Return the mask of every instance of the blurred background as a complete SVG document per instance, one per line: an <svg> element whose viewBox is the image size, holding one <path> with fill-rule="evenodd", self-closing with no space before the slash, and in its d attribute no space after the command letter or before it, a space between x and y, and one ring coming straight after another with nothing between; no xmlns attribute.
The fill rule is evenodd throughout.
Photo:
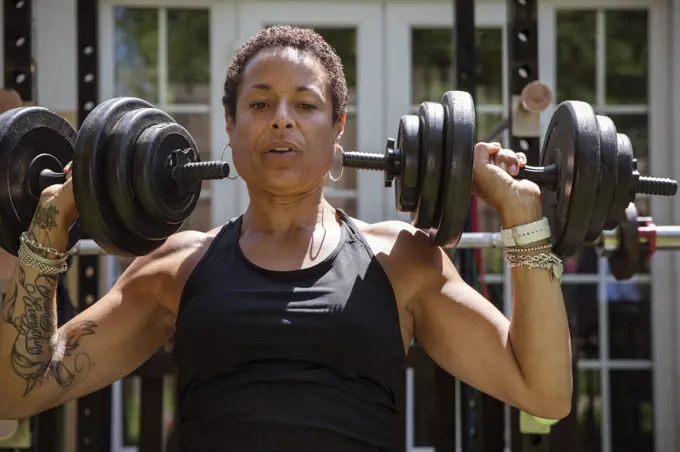
<svg viewBox="0 0 680 452"><path fill-rule="evenodd" d="M438 101L446 90L455 89L454 10L452 2L435 0L350 2L321 0L289 2L194 0L99 0L99 99L121 96L142 97L166 111L193 134L204 157L219 159L227 142L221 98L226 66L239 45L263 27L279 23L315 28L336 49L342 59L350 89L348 120L342 144L344 149L383 153L387 137L395 137L400 116L417 110L422 101ZM571 317L577 318L573 328L578 386L570 421L574 452L678 451L680 359L678 351L678 271L672 253L660 253L630 281L616 282L611 276L605 259L586 247L566 262L563 286ZM680 0L554 0L538 2L539 79L553 89L553 104L541 115L544 129L556 105L563 100L589 101L599 113L612 117L619 131L631 137L640 172L679 178L680 163L671 144L680 140L680 132L673 127L680 119L680 41L672 39L680 25ZM75 0L38 0L33 2L35 71L34 78L35 102L75 121L77 96ZM476 68L478 137L486 135L509 112L506 2L485 0L476 4ZM326 195L334 205L367 222L406 218L395 211L393 190L383 188L382 174L345 169L339 182L328 181ZM202 200L184 228L207 230L240 214L248 203L242 182L226 180L204 184ZM435 450L431 425L437 421L433 401L433 370L425 364L405 389L417 395L405 418L414 427L406 449ZM118 384L114 432L119 432L118 451L136 446L139 434L139 378L130 378ZM502 306L511 297L500 250L484 251L485 282L492 300ZM679 224L680 210L673 200L639 198L637 204L639 215L652 215L657 224ZM123 258L102 258L102 285L110 286L130 262ZM501 223L488 207L480 206L480 230L497 232ZM172 376L167 378L166 405L168 431L173 424ZM66 438L64 451L75 448Z"/></svg>

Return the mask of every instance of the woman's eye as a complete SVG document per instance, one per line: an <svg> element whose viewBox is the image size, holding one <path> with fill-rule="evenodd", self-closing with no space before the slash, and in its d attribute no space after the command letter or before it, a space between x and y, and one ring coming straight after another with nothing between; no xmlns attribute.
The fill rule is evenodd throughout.
<svg viewBox="0 0 680 452"><path fill-rule="evenodd" d="M262 102L256 102L251 104L251 108L258 109L262 109L266 107L266 103Z"/></svg>
<svg viewBox="0 0 680 452"><path fill-rule="evenodd" d="M312 110L316 109L316 106L311 104L301 104L301 108L304 110Z"/></svg>

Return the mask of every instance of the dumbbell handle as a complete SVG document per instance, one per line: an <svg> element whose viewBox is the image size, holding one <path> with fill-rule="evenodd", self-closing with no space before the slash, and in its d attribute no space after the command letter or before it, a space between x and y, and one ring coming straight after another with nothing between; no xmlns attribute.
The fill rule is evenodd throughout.
<svg viewBox="0 0 680 452"><path fill-rule="evenodd" d="M228 177L230 171L230 167L226 162L218 161L206 161L204 162L193 162L172 168L170 174L173 179L179 183L208 180L216 180ZM31 186L34 195L38 196L48 187L54 185L66 183L66 174L63 172L57 172L47 169L45 169L40 172L36 185Z"/></svg>
<svg viewBox="0 0 680 452"><path fill-rule="evenodd" d="M343 157L343 166L367 170L384 171L391 177L399 177L399 161L394 162L384 154L357 152L344 152ZM556 163L545 166L524 166L514 178L529 180L544 188L553 191L557 190L559 175L559 168ZM677 192L677 181L671 179L640 176L635 187L635 193L663 196L674 196Z"/></svg>
<svg viewBox="0 0 680 452"><path fill-rule="evenodd" d="M526 166L520 169L519 174L514 178L519 179L529 180L535 183L540 187L553 191L557 190L559 175L559 168L557 164L552 164L542 167ZM662 196L674 196L677 192L677 181L671 179L640 176L635 187L635 193Z"/></svg>
<svg viewBox="0 0 680 452"><path fill-rule="evenodd" d="M556 164L551 164L543 167L529 166L525 166L519 170L519 172L515 179L520 179L529 180L535 183L540 187L553 191L557 190L558 180L558 168Z"/></svg>

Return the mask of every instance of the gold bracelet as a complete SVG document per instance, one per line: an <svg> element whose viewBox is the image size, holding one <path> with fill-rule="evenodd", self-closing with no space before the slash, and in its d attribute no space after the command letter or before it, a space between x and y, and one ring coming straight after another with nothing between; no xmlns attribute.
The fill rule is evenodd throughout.
<svg viewBox="0 0 680 452"><path fill-rule="evenodd" d="M521 247L510 247L505 249L505 252L514 254L521 253L539 251L548 249L552 249L552 244L546 244L541 246L529 247L525 248Z"/></svg>

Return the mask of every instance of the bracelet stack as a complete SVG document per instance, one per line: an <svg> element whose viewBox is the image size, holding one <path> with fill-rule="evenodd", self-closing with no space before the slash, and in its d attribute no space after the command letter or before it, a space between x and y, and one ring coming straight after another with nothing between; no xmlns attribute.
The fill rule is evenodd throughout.
<svg viewBox="0 0 680 452"><path fill-rule="evenodd" d="M503 239L505 249L504 253L506 261L509 267L517 267L536 268L548 270L550 273L551 280L560 279L563 271L563 267L562 260L552 252L552 244L547 244L531 246L533 244L550 239L551 233L548 220L544 218L536 222L517 226L512 228L501 230L501 235Z"/></svg>
<svg viewBox="0 0 680 452"><path fill-rule="evenodd" d="M68 269L67 261L68 255L53 248L45 246L30 238L25 231L20 238L20 246L18 252L18 258L21 265L32 269L43 275L57 275L66 272Z"/></svg>

